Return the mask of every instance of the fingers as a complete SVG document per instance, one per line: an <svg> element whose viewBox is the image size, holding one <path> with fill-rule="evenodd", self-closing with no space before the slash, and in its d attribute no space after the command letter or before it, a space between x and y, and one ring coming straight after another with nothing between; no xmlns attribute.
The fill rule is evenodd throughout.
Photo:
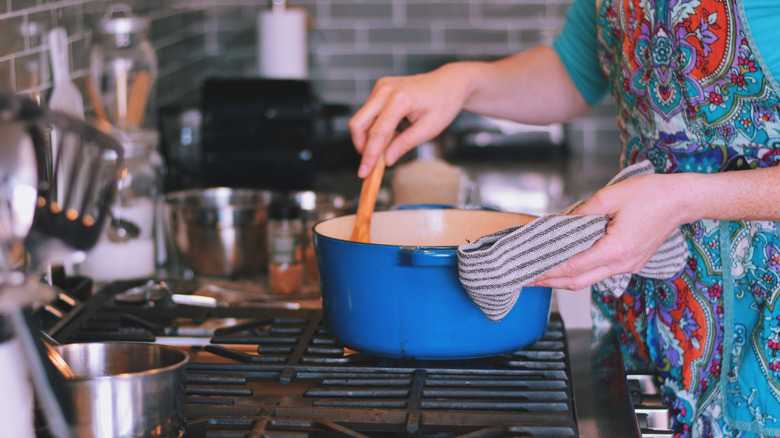
<svg viewBox="0 0 780 438"><path fill-rule="evenodd" d="M348 125L354 145L357 151L362 154L365 148L368 133L377 117L386 105L388 92L383 92L377 87L375 87L368 99L360 109L349 120Z"/></svg>
<svg viewBox="0 0 780 438"><path fill-rule="evenodd" d="M609 277L617 274L634 272L638 269L633 263L630 255L633 251L617 244L616 240L607 235L600 239L589 249L573 256L565 262L537 278L528 285L573 290L579 290L597 283Z"/></svg>
<svg viewBox="0 0 780 438"><path fill-rule="evenodd" d="M385 153L385 161L387 166L392 166L404 154L418 145L431 138L429 124L425 121L419 121L410 125L406 130L401 131L401 121L407 118L405 114L398 117L399 112L393 113L391 109L387 109L384 113L376 117L368 129L359 135L364 143L356 147L363 155L358 173L359 177L364 178L370 172L381 153ZM357 127L357 120L354 129L363 129Z"/></svg>
<svg viewBox="0 0 780 438"><path fill-rule="evenodd" d="M399 99L397 90L399 78L388 77L379 79L375 85L365 104L353 115L348 124L354 145L357 151L363 155L363 164L368 164L372 167L380 151L389 143L397 125L405 117L408 110L403 103L403 99Z"/></svg>
<svg viewBox="0 0 780 438"><path fill-rule="evenodd" d="M393 165L399 158L412 149L424 142L429 140L439 132L435 127L431 127L431 117L425 117L412 123L408 119L403 119L396 128L396 130L390 142L385 149L385 158L388 166Z"/></svg>
<svg viewBox="0 0 780 438"><path fill-rule="evenodd" d="M389 77L380 79L366 102L349 121L349 127L355 148L363 156L358 172L359 177L364 178L372 170L380 153L385 153L386 166L393 165L401 156L421 143L432 138L444 128L436 125L442 117L434 109L437 98L424 98L421 90L428 88L420 84L426 80L422 75L412 77ZM399 134L399 126L405 118L412 124L407 130Z"/></svg>
<svg viewBox="0 0 780 438"><path fill-rule="evenodd" d="M398 122L394 121L395 117L384 115L380 115L374 122L366 134L366 138L363 148L363 155L358 172L358 177L363 178L368 175L375 165L380 154L385 153L386 148L390 142L397 136L396 129ZM398 157L394 155L386 158L386 165L392 165ZM404 118L402 116L399 120Z"/></svg>
<svg viewBox="0 0 780 438"><path fill-rule="evenodd" d="M348 122L355 149L363 155L357 176L364 178L371 171L380 153L384 153L386 164L391 166L404 154L418 145L436 136L452 121L463 106L463 93L455 93L443 82L452 83L457 90L458 81L440 81L441 74L435 71L428 74L400 77L388 77L378 80L367 101ZM399 135L397 127L405 117L412 125Z"/></svg>
<svg viewBox="0 0 780 438"><path fill-rule="evenodd" d="M566 262L534 280L529 286L550 287L550 288L563 289L577 291L593 285L611 276L609 269L605 266L599 266L587 271L581 271L574 275L570 275L571 269Z"/></svg>
<svg viewBox="0 0 780 438"><path fill-rule="evenodd" d="M380 154L384 152L389 143L395 139L398 125L409 114L409 104L397 97L398 92L393 94L389 87L379 83L365 105L349 120L349 127L356 150L363 155L358 172L360 178L366 177L373 168ZM397 160L399 147L397 144L392 150L393 152L386 157L387 165L391 165ZM401 144L406 140L402 139Z"/></svg>
<svg viewBox="0 0 780 438"><path fill-rule="evenodd" d="M613 275L640 272L652 258L658 249L678 225L666 206L668 186L668 175L644 175L631 178L606 187L600 190L590 199L576 209L575 214L595 214L606 215L611 219L604 235L587 250L572 257L564 263L534 280L531 284L542 286L576 290L599 282Z"/></svg>

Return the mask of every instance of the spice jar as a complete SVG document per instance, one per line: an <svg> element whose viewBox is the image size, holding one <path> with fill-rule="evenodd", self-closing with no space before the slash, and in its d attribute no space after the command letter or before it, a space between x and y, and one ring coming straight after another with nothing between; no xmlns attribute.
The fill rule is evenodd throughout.
<svg viewBox="0 0 780 438"><path fill-rule="evenodd" d="M146 117L146 108L154 108L152 87L158 75L157 61L154 49L146 36L149 26L149 20L143 17L135 16L128 5L117 4L109 6L103 18L94 25L94 44L90 50L90 94L98 97L98 102L92 101L99 119L104 117L113 125L123 130L129 130L143 127L152 128L157 125L153 117Z"/></svg>
<svg viewBox="0 0 780 438"><path fill-rule="evenodd" d="M111 215L104 231L95 247L87 253L85 260L80 266L80 273L91 277L97 281L108 281L124 279L146 278L155 275L157 263L156 226L163 171L163 163L158 151L158 132L150 130L140 130L126 133L116 132L117 138L124 147L124 166L118 185L117 197L110 210Z"/></svg>
<svg viewBox="0 0 780 438"><path fill-rule="evenodd" d="M303 231L303 222L301 216L301 209L294 199L284 198L272 201L268 208L269 273L269 283L271 292L278 294L290 294L300 292L303 284L303 268L301 239Z"/></svg>
<svg viewBox="0 0 780 438"><path fill-rule="evenodd" d="M318 291L319 285L319 275L312 235L313 226L320 221L333 218L350 213L350 209L354 206L341 194L326 192L300 191L295 194L296 201L301 206L304 229L302 240L304 266L305 284L304 290Z"/></svg>

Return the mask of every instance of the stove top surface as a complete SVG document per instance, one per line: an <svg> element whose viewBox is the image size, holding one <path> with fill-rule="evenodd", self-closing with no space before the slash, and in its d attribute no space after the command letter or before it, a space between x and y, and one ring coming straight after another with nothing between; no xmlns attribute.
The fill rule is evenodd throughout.
<svg viewBox="0 0 780 438"><path fill-rule="evenodd" d="M114 282L82 301L54 303L62 317L50 309L38 318L50 336L61 343L108 341L139 341L173 345L190 353L190 361L186 368L187 424L183 437L400 437L483 437L526 436L531 437L628 436L634 435L593 435L581 432L592 427L588 412L594 408L586 398L575 399L574 374L585 372L570 353L569 338L559 314L552 312L546 334L536 343L520 351L487 358L436 361L376 357L347 349L329 334L320 308L292 308L286 305L197 307L173 304L152 306L118 303L114 297L132 285ZM620 415L608 402L603 406ZM598 390L583 394L592 397Z"/></svg>

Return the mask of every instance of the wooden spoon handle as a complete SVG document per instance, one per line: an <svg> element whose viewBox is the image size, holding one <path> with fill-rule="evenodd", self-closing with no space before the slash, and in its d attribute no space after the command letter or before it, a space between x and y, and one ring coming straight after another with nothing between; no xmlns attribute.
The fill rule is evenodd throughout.
<svg viewBox="0 0 780 438"><path fill-rule="evenodd" d="M97 125L102 129L106 130L110 130L111 126L104 108L93 83L90 76L86 76L85 81L85 87L94 112L95 113Z"/></svg>
<svg viewBox="0 0 780 438"><path fill-rule="evenodd" d="M350 239L352 241L364 243L370 243L370 235L371 219L375 206L377 195L380 188L386 165L383 151L379 156L371 172L364 180L361 189L354 227ZM401 133L411 125L410 121L405 117L399 124L396 129L396 133Z"/></svg>
<svg viewBox="0 0 780 438"><path fill-rule="evenodd" d="M356 220L350 240L363 243L370 243L370 227L372 214L374 210L377 196L382 180L385 168L385 163L384 154L380 154L379 158L371 172L364 180L361 189L356 216Z"/></svg>
<svg viewBox="0 0 780 438"><path fill-rule="evenodd" d="M128 125L126 129L133 128L140 128L144 118L144 113L149 95L152 85L152 79L150 74L144 70L136 73L134 81L130 91L126 119Z"/></svg>

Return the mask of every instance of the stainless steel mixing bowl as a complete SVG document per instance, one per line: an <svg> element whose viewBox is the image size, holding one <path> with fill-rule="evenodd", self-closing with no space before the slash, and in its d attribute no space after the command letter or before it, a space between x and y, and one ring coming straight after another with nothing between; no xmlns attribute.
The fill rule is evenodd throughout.
<svg viewBox="0 0 780 438"><path fill-rule="evenodd" d="M184 265L199 275L223 277L253 276L267 271L267 209L272 197L272 192L263 190L222 188L208 188L172 192L166 196L166 204L169 235L179 257Z"/></svg>

